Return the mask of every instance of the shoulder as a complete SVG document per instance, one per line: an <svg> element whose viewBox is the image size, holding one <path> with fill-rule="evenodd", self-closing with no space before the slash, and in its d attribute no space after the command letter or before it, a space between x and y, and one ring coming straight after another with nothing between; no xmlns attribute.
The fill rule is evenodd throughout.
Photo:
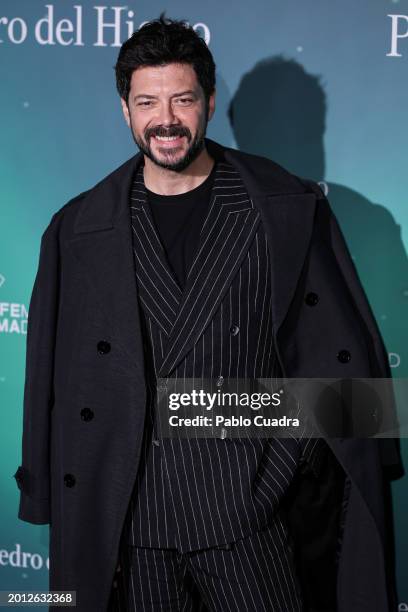
<svg viewBox="0 0 408 612"><path fill-rule="evenodd" d="M319 185L314 181L296 175L273 160L264 156L257 155L236 149L225 147L207 139L207 144L209 151L214 153L217 157L221 156L235 167L239 171L244 182L253 195L281 195L309 193L315 194L318 200L325 200L325 196Z"/></svg>
<svg viewBox="0 0 408 612"><path fill-rule="evenodd" d="M65 219L76 212L84 198L90 193L91 189L89 189L79 194L72 198L57 210L52 216L42 235L41 240L43 242L47 240L50 240L57 235L60 231Z"/></svg>
<svg viewBox="0 0 408 612"><path fill-rule="evenodd" d="M57 233L61 233L67 236L72 233L72 229L74 225L75 220L83 202L91 195L95 193L101 192L116 182L120 184L124 177L129 173L129 169L134 167L135 159L138 156L133 156L101 179L90 188L76 195L59 208L52 216L43 234L43 238Z"/></svg>

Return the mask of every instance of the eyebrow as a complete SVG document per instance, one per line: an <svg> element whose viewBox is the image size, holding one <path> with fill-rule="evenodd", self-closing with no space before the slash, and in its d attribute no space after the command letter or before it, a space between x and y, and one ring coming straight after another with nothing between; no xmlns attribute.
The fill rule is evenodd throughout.
<svg viewBox="0 0 408 612"><path fill-rule="evenodd" d="M157 96L146 94L139 94L135 96L134 96L133 100L135 101L140 98L152 99L156 99L158 97ZM192 90L185 90L185 91L173 94L171 97L173 98L176 97L180 97L187 94L192 95L196 95L194 91Z"/></svg>

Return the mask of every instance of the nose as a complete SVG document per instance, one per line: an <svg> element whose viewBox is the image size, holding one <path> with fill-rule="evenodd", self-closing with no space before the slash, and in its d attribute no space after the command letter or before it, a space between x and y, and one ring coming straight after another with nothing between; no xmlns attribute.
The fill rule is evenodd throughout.
<svg viewBox="0 0 408 612"><path fill-rule="evenodd" d="M169 102L164 102L160 105L159 112L158 120L161 125L166 126L170 126L176 122L176 117L171 101L167 101Z"/></svg>

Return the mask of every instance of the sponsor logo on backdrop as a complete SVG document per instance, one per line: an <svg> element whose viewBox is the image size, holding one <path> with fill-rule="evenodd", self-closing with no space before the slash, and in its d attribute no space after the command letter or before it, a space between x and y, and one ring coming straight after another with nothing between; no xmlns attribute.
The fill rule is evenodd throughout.
<svg viewBox="0 0 408 612"><path fill-rule="evenodd" d="M402 46L402 40L408 38L408 15L398 14L390 14L386 16L391 19L390 42L390 50L387 54L386 53L387 57L402 57L402 52L401 54ZM408 42L405 40L405 47L408 52Z"/></svg>
<svg viewBox="0 0 408 612"><path fill-rule="evenodd" d="M26 306L23 304L12 302L6 302L0 301L0 333L8 333L27 334L27 322L28 312Z"/></svg>
<svg viewBox="0 0 408 612"><path fill-rule="evenodd" d="M0 17L0 44L6 42L14 44L21 44L30 39L41 45L84 46L88 44L97 47L120 47L123 41L130 37L137 28L135 24L135 12L128 9L128 5L120 6L93 6L92 14L95 25L94 40L85 40L83 27L84 23L83 6L77 4L72 7L69 14L66 13L62 15L60 9L57 13L56 7L61 8L56 4L45 4L45 15L41 15L33 24L29 24L23 17L6 15ZM210 41L210 29L205 23L199 22L192 26L204 39L208 45ZM145 22L141 22L138 27L142 26Z"/></svg>
<svg viewBox="0 0 408 612"><path fill-rule="evenodd" d="M391 368L396 368L400 366L401 360L400 356L398 353L390 352L392 353L388 353L389 360L389 364Z"/></svg>
<svg viewBox="0 0 408 612"><path fill-rule="evenodd" d="M13 550L0 549L0 567L8 566L18 568L25 569L40 570L44 568L49 569L49 557L43 557L41 554L37 553L26 552L21 550L21 544L16 543Z"/></svg>
<svg viewBox="0 0 408 612"><path fill-rule="evenodd" d="M25 305L13 302L2 301L0 295L0 333L8 333L27 334L27 324L28 312ZM0 272L0 288L3 286L6 280L4 276Z"/></svg>

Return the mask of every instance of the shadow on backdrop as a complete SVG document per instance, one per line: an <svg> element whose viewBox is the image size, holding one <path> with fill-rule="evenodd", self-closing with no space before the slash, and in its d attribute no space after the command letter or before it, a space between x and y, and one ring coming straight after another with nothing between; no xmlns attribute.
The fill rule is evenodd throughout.
<svg viewBox="0 0 408 612"><path fill-rule="evenodd" d="M230 122L224 120L227 114L231 98L231 93L225 80L221 74L216 71L216 110L210 122L208 123L206 135L213 140L218 141L227 146L234 147L234 137Z"/></svg>
<svg viewBox="0 0 408 612"><path fill-rule="evenodd" d="M325 164L324 137L326 122L327 99L319 77L309 74L295 61L278 55L261 61L242 77L238 88L232 99L227 112L238 149L270 158L298 176L318 181L324 190L341 227L376 319L380 327L389 356L394 376L408 377L408 327L405 323L408 298L408 260L401 238L401 229L385 206L370 202L366 197L345 185L325 182ZM403 555L408 534L403 526L405 519L397 506L394 518L398 524L399 546ZM389 534L394 534L391 486L387 486L386 502L389 530ZM398 584L403 585L406 581L406 559L402 556L398 565ZM404 498L403 479L393 485L398 499ZM389 550L389 562L393 567L395 551Z"/></svg>
<svg viewBox="0 0 408 612"><path fill-rule="evenodd" d="M244 75L228 109L228 114L238 148L244 151L268 157L299 176L321 182L325 181L325 169L324 138L327 104L326 95L318 77L308 74L299 63L278 56L261 61L249 72ZM347 186L325 182L323 187L327 194L333 210L340 224L390 355L390 363L395 376L408 377L408 327L405 323L408 301L408 260L401 238L401 229L385 206L370 202L366 197Z"/></svg>

